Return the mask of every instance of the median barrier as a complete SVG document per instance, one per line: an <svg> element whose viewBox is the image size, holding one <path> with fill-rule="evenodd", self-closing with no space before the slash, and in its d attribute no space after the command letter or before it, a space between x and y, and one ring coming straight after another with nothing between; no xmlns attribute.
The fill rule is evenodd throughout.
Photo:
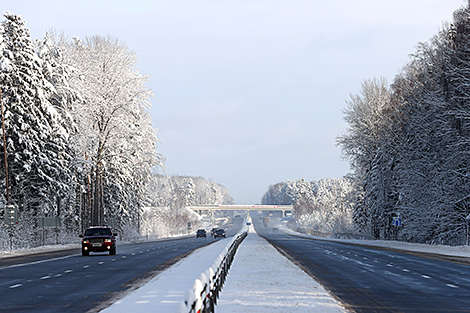
<svg viewBox="0 0 470 313"><path fill-rule="evenodd" d="M185 301L180 304L175 313L214 313L216 304L234 258L237 250L241 243L247 236L247 232L243 231L236 236L231 241L217 258L213 265L204 272L200 274L199 278L195 280L193 286L186 294Z"/></svg>

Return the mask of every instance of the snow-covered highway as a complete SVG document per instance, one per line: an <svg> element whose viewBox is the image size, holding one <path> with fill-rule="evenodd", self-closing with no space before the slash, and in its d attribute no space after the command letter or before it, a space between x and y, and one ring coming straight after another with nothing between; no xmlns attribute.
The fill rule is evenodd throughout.
<svg viewBox="0 0 470 313"><path fill-rule="evenodd" d="M287 254L335 295L347 309L357 312L470 312L470 268L469 263L444 261L445 256L426 254L420 256L416 253L403 253L382 248L375 248L344 243L320 240L315 240L306 236L295 236L263 227L258 223L259 233L266 237L270 242Z"/></svg>
<svg viewBox="0 0 470 313"><path fill-rule="evenodd" d="M200 240L190 238L133 244L126 244L118 245L118 255L111 256L106 253L99 253L93 254L88 257L81 257L79 248L72 254L57 256L58 252L53 254L27 255L13 259L0 259L0 312L85 312L97 306L110 305L107 301L126 289L138 286L159 272L167 268L191 251L199 247L209 244L212 240Z"/></svg>
<svg viewBox="0 0 470 313"><path fill-rule="evenodd" d="M254 218L257 232L251 228L248 236L239 248L216 307L216 312L222 313L253 312L340 312L344 311L371 312L470 312L470 267L463 262L451 262L439 260L447 257L427 253L424 257L390 250L384 247L374 248L341 242L318 240L307 235L291 234L264 226ZM97 254L91 257L80 257L78 249L73 255L70 250L61 256L55 252L46 257L31 255L24 256L21 262L8 259L0 259L0 290L4 296L0 302L0 310L12 312L98 312L115 313L136 311L141 312L175 312L197 277L211 265L230 239L196 238L132 245L121 245L116 256ZM181 255L182 251L191 251L196 245L200 248L170 267L162 259L166 256ZM444 250L461 250L462 254L452 253L468 261L468 255L463 247L440 248ZM288 258L284 256L258 234L264 236L286 254ZM391 242L396 250L413 244ZM150 278L156 276L143 285L142 275ZM436 250L434 246L427 247L423 245L424 250ZM365 245L381 244L377 242L364 242ZM147 270L142 274L144 264Z"/></svg>

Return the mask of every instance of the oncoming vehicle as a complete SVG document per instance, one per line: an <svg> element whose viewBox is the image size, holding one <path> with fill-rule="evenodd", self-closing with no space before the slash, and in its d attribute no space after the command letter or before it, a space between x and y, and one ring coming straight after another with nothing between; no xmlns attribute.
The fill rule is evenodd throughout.
<svg viewBox="0 0 470 313"><path fill-rule="evenodd" d="M226 236L225 230L224 229L220 229L220 228L216 230L215 230L214 234L214 238L221 237L225 238Z"/></svg>
<svg viewBox="0 0 470 313"><path fill-rule="evenodd" d="M218 228L212 228L211 231L211 237L213 237L215 232Z"/></svg>
<svg viewBox="0 0 470 313"><path fill-rule="evenodd" d="M109 255L116 255L116 238L117 234L113 234L110 228L106 226L95 226L87 229L83 235L78 236L82 238L82 256L88 256L90 252L105 252L109 251Z"/></svg>
<svg viewBox="0 0 470 313"><path fill-rule="evenodd" d="M196 238L201 237L206 237L206 231L203 229L199 229L198 231L197 229Z"/></svg>

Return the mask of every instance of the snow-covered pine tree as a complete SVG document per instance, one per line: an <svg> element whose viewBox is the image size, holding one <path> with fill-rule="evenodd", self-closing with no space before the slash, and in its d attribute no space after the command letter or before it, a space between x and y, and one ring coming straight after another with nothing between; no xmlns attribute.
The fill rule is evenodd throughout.
<svg viewBox="0 0 470 313"><path fill-rule="evenodd" d="M57 201L57 205L62 207L61 212L62 224L68 233L73 232L79 229L80 209L83 206L82 191L84 187L80 183L84 181L84 174L79 163L73 161L73 151L70 147L71 142L70 139L77 130L77 126L73 117L74 108L73 106L81 97L77 90L76 90L69 84L76 72L72 64L67 63L65 48L65 37L52 33L46 33L43 40L36 40L36 45L37 53L42 61L43 74L46 80L54 86L54 92L49 95L49 100L60 115L63 123L59 126L64 137L68 144L66 149L58 153L67 160L66 166L72 173L72 181L70 182L68 194L64 194L63 201Z"/></svg>
<svg viewBox="0 0 470 313"><path fill-rule="evenodd" d="M1 34L3 45L3 49L0 62L0 86L2 90L7 144L8 164L9 168L11 203L19 206L23 223L29 223L27 229L33 229L38 215L51 214L57 198L62 196L67 189L70 178L66 154L61 154L68 149L66 143L67 131L61 127L63 123L61 116L48 100L51 94L55 92L54 88L45 78L43 74L42 61L37 55L29 33L21 16L6 12ZM1 149L2 165L4 158L3 149ZM2 169L2 176L5 177L5 173Z"/></svg>

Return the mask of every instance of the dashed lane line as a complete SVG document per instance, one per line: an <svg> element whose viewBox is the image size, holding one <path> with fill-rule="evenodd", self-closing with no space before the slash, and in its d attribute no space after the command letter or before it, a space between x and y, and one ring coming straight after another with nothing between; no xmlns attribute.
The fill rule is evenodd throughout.
<svg viewBox="0 0 470 313"><path fill-rule="evenodd" d="M17 288L22 286L24 284L16 284L9 287L11 289Z"/></svg>

